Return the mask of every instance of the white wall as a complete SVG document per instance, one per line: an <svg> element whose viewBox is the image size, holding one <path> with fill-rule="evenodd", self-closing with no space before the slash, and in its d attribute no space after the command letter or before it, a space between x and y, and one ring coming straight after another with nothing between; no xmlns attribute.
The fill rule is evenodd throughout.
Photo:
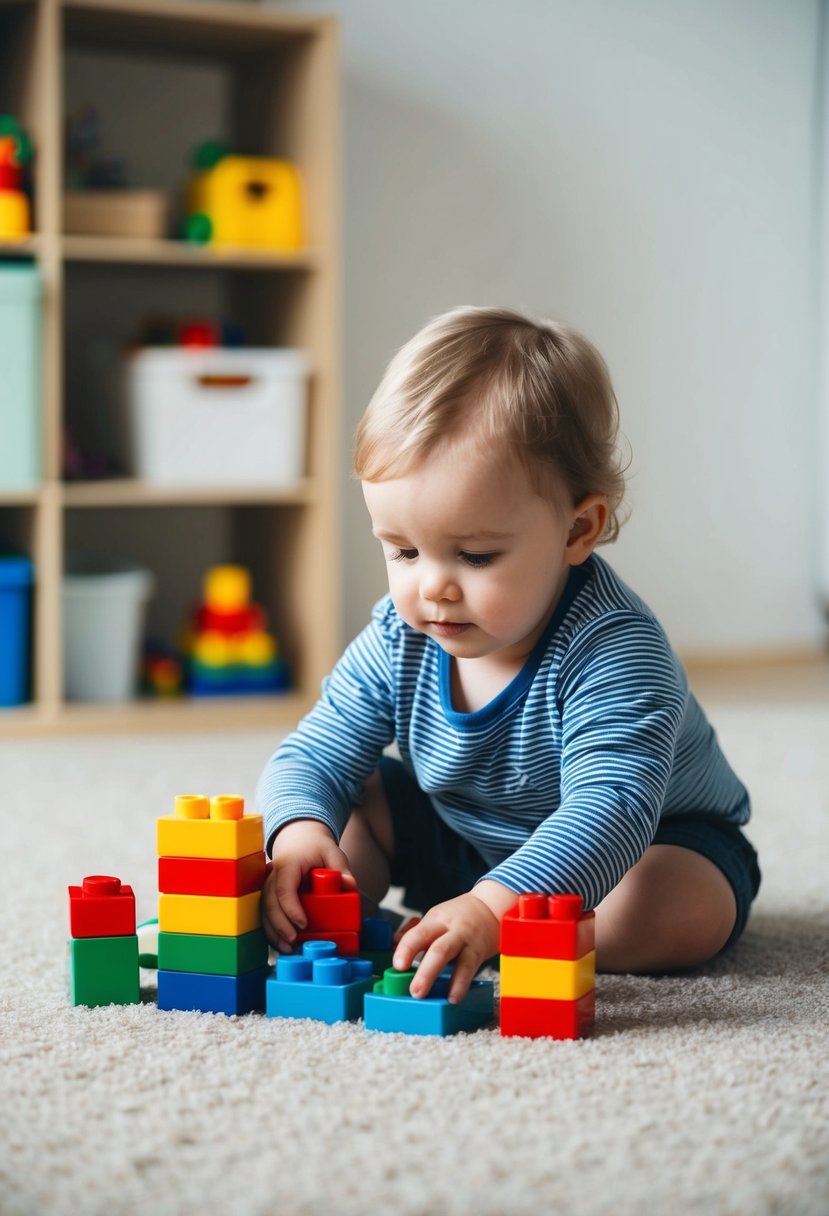
<svg viewBox="0 0 829 1216"><path fill-rule="evenodd" d="M660 614L676 643L688 654L796 647L823 636L817 601L817 241L819 0L417 0L296 0L294 7L339 12L343 18L347 219L345 229L346 396L352 429L392 352L435 312L460 303L505 303L565 319L583 328L609 359L632 452L631 518L618 545L605 553ZM368 531L356 485L346 486L346 634L356 633L384 583L383 564Z"/></svg>

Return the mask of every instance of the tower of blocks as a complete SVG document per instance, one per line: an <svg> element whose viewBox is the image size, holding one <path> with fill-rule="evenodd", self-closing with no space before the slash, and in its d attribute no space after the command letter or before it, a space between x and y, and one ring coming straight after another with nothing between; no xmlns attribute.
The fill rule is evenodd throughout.
<svg viewBox="0 0 829 1216"><path fill-rule="evenodd" d="M203 602L195 611L184 630L181 642L188 692L196 696L275 692L284 690L288 683L286 666L280 656L275 636L268 631L264 609L251 601L251 576L243 566L224 565L210 568L204 577Z"/></svg>
<svg viewBox="0 0 829 1216"><path fill-rule="evenodd" d="M131 1004L140 1002L139 963L134 892L130 886L122 884L117 877L98 875L84 878L81 886L68 886L70 939L69 948L69 979L71 1005L97 1006L112 1004Z"/></svg>
<svg viewBox="0 0 829 1216"><path fill-rule="evenodd" d="M504 917L501 927L501 984L500 1029L503 1036L551 1037L558 1039L576 1039L588 1034L595 1021L595 914L584 911L581 896L525 894L520 896L517 905Z"/></svg>
<svg viewBox="0 0 829 1216"><path fill-rule="evenodd" d="M210 799L202 795L181 795L175 799L174 814L157 820L158 884L158 1008L239 1014L264 1009L268 946L260 924L260 904L265 875L262 816L245 814L243 798L225 794Z"/></svg>

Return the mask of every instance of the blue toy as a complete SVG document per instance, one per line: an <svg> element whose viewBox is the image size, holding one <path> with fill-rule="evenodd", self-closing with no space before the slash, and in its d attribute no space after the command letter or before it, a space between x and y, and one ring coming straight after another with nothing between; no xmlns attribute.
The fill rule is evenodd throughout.
<svg viewBox="0 0 829 1216"><path fill-rule="evenodd" d="M494 1019L494 987L491 981L473 980L465 999L460 1004L450 1004L447 997L451 976L449 972L441 973L426 998L413 998L407 992L415 972L399 972L389 968L364 1000L364 1017L367 1030L423 1035L447 1036L460 1032L477 1030Z"/></svg>
<svg viewBox="0 0 829 1216"><path fill-rule="evenodd" d="M193 1010L231 1015L262 1011L264 1007L265 983L269 967L260 967L237 976L173 971L162 969L158 970L158 1008L164 1010Z"/></svg>
<svg viewBox="0 0 829 1216"><path fill-rule="evenodd" d="M330 1024L359 1019L363 1013L363 1001L373 984L371 960L337 957L335 943L328 941L310 941L303 944L301 954L279 957L266 983L265 1013L269 1017L310 1018Z"/></svg>

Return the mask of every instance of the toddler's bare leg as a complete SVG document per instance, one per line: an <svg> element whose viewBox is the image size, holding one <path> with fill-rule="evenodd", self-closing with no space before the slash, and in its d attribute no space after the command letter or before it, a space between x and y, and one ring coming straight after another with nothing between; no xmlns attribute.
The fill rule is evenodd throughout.
<svg viewBox="0 0 829 1216"><path fill-rule="evenodd" d="M387 893L390 883L390 866L394 851L394 838L392 821L381 776L376 771L366 784L363 804L353 809L340 841L340 846L348 858L351 870L362 893L376 906Z"/></svg>
<svg viewBox="0 0 829 1216"><path fill-rule="evenodd" d="M596 966L600 971L643 973L688 968L699 965L711 958L723 947L732 932L736 917L736 900L730 884L718 867L697 852L677 846L656 844L652 846L596 909Z"/></svg>

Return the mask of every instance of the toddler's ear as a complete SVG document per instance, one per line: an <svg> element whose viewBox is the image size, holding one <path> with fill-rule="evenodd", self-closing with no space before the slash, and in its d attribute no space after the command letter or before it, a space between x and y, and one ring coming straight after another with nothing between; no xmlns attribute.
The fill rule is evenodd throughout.
<svg viewBox="0 0 829 1216"><path fill-rule="evenodd" d="M586 560L602 535L607 522L608 509L606 497L597 493L587 497L575 507L575 517L568 537L567 554L571 564L576 565Z"/></svg>

